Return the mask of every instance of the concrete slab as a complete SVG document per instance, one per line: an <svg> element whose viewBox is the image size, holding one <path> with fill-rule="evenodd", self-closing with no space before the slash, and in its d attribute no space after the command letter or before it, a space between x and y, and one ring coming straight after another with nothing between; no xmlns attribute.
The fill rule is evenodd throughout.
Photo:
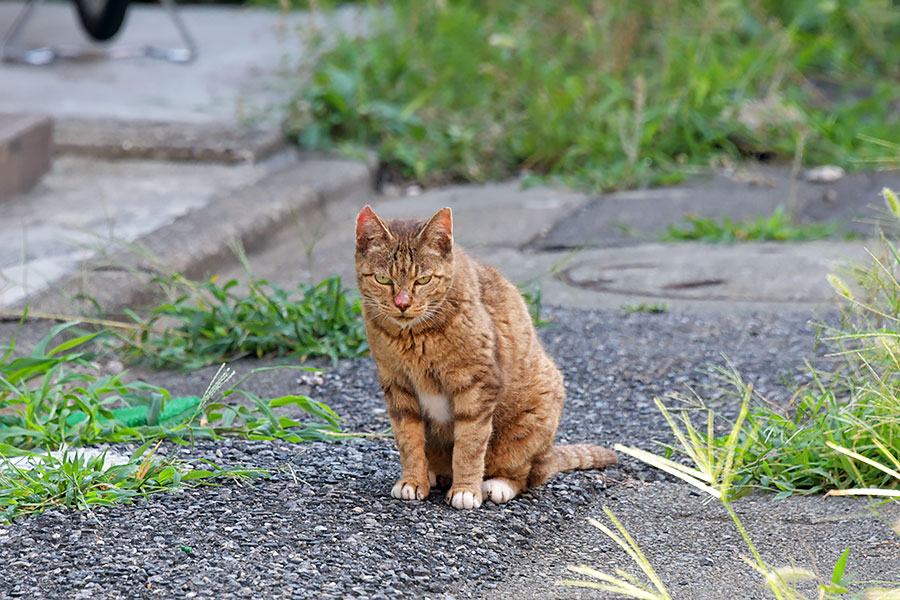
<svg viewBox="0 0 900 600"><path fill-rule="evenodd" d="M218 194L228 193L257 181L285 164L288 159L283 157L264 164L233 167L137 161L106 163L74 157L59 157L54 163L52 170L34 190L7 203L0 218L0 239L5 240L0 250L0 306L10 306L35 293L77 270L84 260L107 254L136 240L146 233L171 225L177 218L205 205Z"/></svg>
<svg viewBox="0 0 900 600"><path fill-rule="evenodd" d="M900 171L852 173L833 183L821 184L798 180L792 184L789 169L785 167L758 165L734 174L722 174L690 181L678 187L623 191L599 196L581 210L555 225L546 235L534 240L530 247L543 250L567 248L625 246L658 241L670 225L682 225L684 216L689 214L721 221L725 217L736 220L771 214L778 205L795 206L795 218L798 223L829 221L842 223L842 229L864 236L873 235L873 224L885 207L879 191L885 186L900 190Z"/></svg>
<svg viewBox="0 0 900 600"><path fill-rule="evenodd" d="M303 219L304 212L344 197L358 204L371 185L370 169L360 163L321 158L291 152L257 165L246 165L238 167L182 165L160 174L166 163L145 163L146 170L160 176L128 180L126 186L108 176L99 179L114 191L108 195L98 194L101 200L78 211L56 207L46 212L53 216L30 222L23 216L18 239L23 240L19 255L28 259L10 266L5 289L0 286L0 304L20 309L28 302L33 311L60 314L78 314L82 311L94 312L98 305L106 314L119 312L122 307L139 308L158 296L161 288L152 281L155 275L179 272L190 278L200 278L224 264L238 264L231 245L240 241L250 252L292 222ZM109 171L135 174L135 162L104 163ZM16 259L15 246L3 257L7 263ZM36 235L42 242L36 250L28 241ZM74 195L90 193L83 184Z"/></svg>
<svg viewBox="0 0 900 600"><path fill-rule="evenodd" d="M446 205L454 211L454 236L457 242L470 249L485 246L506 246L519 247L527 240L545 235L555 223L575 213L590 201L590 195L561 188L545 186L526 188L516 181L479 185L458 185L432 190L420 195L399 197L381 196L373 200L373 208L384 218L427 218Z"/></svg>
<svg viewBox="0 0 900 600"><path fill-rule="evenodd" d="M212 123L180 123L145 121L127 121L99 118L88 119L70 118L60 122L54 130L54 148L57 153L74 154L83 157L90 156L105 160L116 159L132 159L174 161L213 162L229 164L244 162L257 162L285 149L288 144L280 130L263 130Z"/></svg>
<svg viewBox="0 0 900 600"><path fill-rule="evenodd" d="M0 63L0 111L41 111L58 119L85 118L201 123L211 122L238 125L248 119L270 127L277 124L281 114L271 109L282 101L294 84L280 76L285 72L291 73L308 52L302 33L312 25L328 33L362 29L365 19L357 8L340 8L327 17L301 12L282 14L273 10L215 6L180 6L185 24L196 39L199 55L194 63L183 65L147 58L115 60L61 61L42 67ZM63 44L91 47L91 43L82 32L71 3L42 3L19 39L23 46L30 47ZM181 44L173 24L158 5L131 4L121 33L112 42L116 45L140 45L177 46ZM23 5L18 2L1 2L0 7L0 36L5 32Z"/></svg>
<svg viewBox="0 0 900 600"><path fill-rule="evenodd" d="M669 244L648 244L625 248L586 249L572 252L522 253L508 249L476 254L482 259L496 266L514 282L540 286L543 302L550 305L587 309L618 309L631 305L663 304L673 311L712 313L802 311L814 312L834 305L835 295L825 276L853 263L868 259L864 244L859 242L820 242L801 244L768 243L764 244L714 245L691 243Z"/></svg>
<svg viewBox="0 0 900 600"><path fill-rule="evenodd" d="M0 203L31 188L49 168L52 151L52 120L47 116L35 114L0 114Z"/></svg>

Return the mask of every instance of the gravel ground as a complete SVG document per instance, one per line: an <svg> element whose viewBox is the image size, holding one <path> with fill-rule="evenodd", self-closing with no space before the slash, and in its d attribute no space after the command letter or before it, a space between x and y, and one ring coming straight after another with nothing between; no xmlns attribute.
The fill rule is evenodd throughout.
<svg viewBox="0 0 900 600"><path fill-rule="evenodd" d="M390 498L389 491L400 471L397 454L390 439L367 439L337 444L315 443L302 445L236 440L198 443L193 450L168 446L188 459L206 457L221 465L270 468L271 479L195 489L176 495L158 495L129 506L97 509L94 514L53 511L0 528L0 597L49 598L597 598L606 596L553 586L556 580L567 577L564 565L583 562L604 570L629 567L628 558L585 521L608 504L630 528L677 598L764 598L754 573L739 557L747 553L720 507L706 504L690 487L670 481L630 459L606 471L563 474L507 505L460 513L447 507L436 492L425 503L405 504ZM570 397L558 438L570 442L627 443L652 449L654 440L667 440L665 424L652 402L654 396L710 382L698 369L727 355L758 390L777 401L789 396L779 379L793 377L802 360L812 356L812 329L807 315L707 317L551 310L554 326L541 330L548 348L565 372ZM756 495L737 503L763 553L776 564L811 563L810 552L827 575L843 548L851 545L850 570L865 579L900 580L900 552L889 526L872 515L861 502L815 497L778 502ZM346 430L375 432L389 425L369 359L329 365L323 380L299 383L297 371L275 370L255 375L244 387L263 397L301 391L326 402L343 416ZM201 393L215 369L189 374L153 373L151 381L181 394ZM240 375L260 364L243 360L234 366ZM725 413L731 409L724 400L714 401ZM897 517L883 508L885 518Z"/></svg>

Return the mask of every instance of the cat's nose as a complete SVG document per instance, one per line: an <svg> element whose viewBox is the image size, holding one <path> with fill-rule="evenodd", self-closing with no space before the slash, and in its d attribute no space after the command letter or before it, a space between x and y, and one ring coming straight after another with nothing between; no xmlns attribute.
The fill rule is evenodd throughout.
<svg viewBox="0 0 900 600"><path fill-rule="evenodd" d="M393 299L394 303L401 311L405 311L411 304L411 298L409 292L406 290L401 290Z"/></svg>

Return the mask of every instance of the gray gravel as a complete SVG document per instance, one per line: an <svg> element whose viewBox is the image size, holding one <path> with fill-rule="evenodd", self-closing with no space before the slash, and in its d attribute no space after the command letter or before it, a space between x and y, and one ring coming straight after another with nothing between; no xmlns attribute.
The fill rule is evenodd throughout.
<svg viewBox="0 0 900 600"><path fill-rule="evenodd" d="M447 507L436 492L424 503L408 504L390 499L389 491L400 471L397 454L390 438L300 445L238 440L198 443L193 450L168 445L188 460L205 457L221 465L270 468L271 479L190 490L182 494L153 496L132 506L95 509L94 514L53 511L0 528L0 597L49 598L499 598L602 597L552 585L567 576L564 565L582 561L606 569L628 566L627 558L584 521L609 504L630 526L678 598L763 598L752 572L738 557L746 553L717 506L708 506L687 486L675 483L629 459L603 472L565 473L507 505L460 513ZM803 358L812 356L812 329L807 315L728 317L603 313L551 310L554 326L541 330L548 348L565 372L570 397L558 438L570 441L619 442L653 448L653 440L668 440L664 423L652 403L652 397L706 382L699 370L725 353L759 390L777 400L788 396L779 379L792 376ZM805 559L804 545L777 529L778 523L828 546L820 550L831 565L846 544L861 544L865 562L850 564L870 579L900 578L897 546L889 546L893 533L858 504L819 498L774 502L765 496L739 502L743 514L770 527L760 534L774 560ZM345 420L346 430L372 432L388 427L371 360L341 361L321 381L298 382L299 371L278 370L257 374L245 386L262 397L301 391L329 403ZM152 381L184 394L201 393L214 369L190 374L154 373ZM823 526L853 533L855 541L820 533ZM235 365L240 374L260 364L243 360ZM840 519L853 516L850 529Z"/></svg>

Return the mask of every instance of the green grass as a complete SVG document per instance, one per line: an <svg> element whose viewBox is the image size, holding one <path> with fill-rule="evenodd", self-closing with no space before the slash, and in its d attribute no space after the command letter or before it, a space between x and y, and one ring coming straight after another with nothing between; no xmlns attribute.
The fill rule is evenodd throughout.
<svg viewBox="0 0 900 600"><path fill-rule="evenodd" d="M622 306L622 310L627 314L641 313L656 314L667 312L669 307L667 303L663 302L661 303L646 303L626 304Z"/></svg>
<svg viewBox="0 0 900 600"><path fill-rule="evenodd" d="M524 300L533 324L537 327L547 326L551 323L543 319L542 314L543 305L542 300L542 291L541 287L535 280L525 285L518 286L521 294Z"/></svg>
<svg viewBox="0 0 900 600"><path fill-rule="evenodd" d="M119 335L125 357L130 361L155 367L190 370L247 356L264 357L294 357L301 360L313 357L326 357L334 361L340 358L365 356L368 349L359 301L348 297L339 277L328 278L317 285L299 284L296 290L290 291L251 276L244 289L235 279L220 284L215 278L199 283L175 275L158 281L169 290L172 300L153 307L150 317L145 319L130 311L129 315L139 326L129 335Z"/></svg>
<svg viewBox="0 0 900 600"><path fill-rule="evenodd" d="M121 503L130 504L137 498L160 492L175 492L223 478L242 479L266 476L266 472L259 469L223 469L206 461L207 468L195 469L175 458L154 458L154 449L148 452L149 441L134 452L127 463L109 466L105 464L105 454L88 459L71 449L64 451L61 455L17 452L15 448L0 448L0 479L0 522L10 522L18 516L38 514L48 508L64 508L87 511L96 506L109 506ZM29 460L22 464L16 464L7 457L12 455L27 456Z"/></svg>
<svg viewBox="0 0 900 600"><path fill-rule="evenodd" d="M328 406L303 396L291 395L266 400L239 387L249 376L272 367L256 369L232 386L224 388L232 373L227 369L211 383L195 411L169 423L157 423L157 417L172 398L170 390L140 382L123 383L126 372L115 375L99 375L82 348L97 337L97 333L78 336L51 347L52 341L63 332L74 327L78 323L67 323L55 327L39 342L29 356L14 356L17 335L8 346L0 347L4 353L0 361L0 443L24 449L55 448L64 445L76 446L106 442L140 441L161 438L180 440L238 435L255 439L282 439L293 441L328 439L341 433L339 418ZM112 409L134 407L146 410L145 424L131 427L116 419ZM294 405L317 420L307 423L276 415L278 408ZM70 418L76 410L86 416L76 423ZM223 402L231 396L244 398L242 402Z"/></svg>
<svg viewBox="0 0 900 600"><path fill-rule="evenodd" d="M726 217L720 223L712 219L689 215L684 217L687 227L669 225L662 241L670 242L683 241L694 241L718 243L727 243L751 241L773 241L796 242L831 238L839 236L839 225L835 223L817 223L794 225L782 206L778 206L770 216L760 216L751 221L733 221Z"/></svg>
<svg viewBox="0 0 900 600"><path fill-rule="evenodd" d="M8 521L20 515L34 514L49 507L85 509L91 506L133 501L135 497L165 491L177 491L215 478L257 476L265 474L255 469L222 469L211 463L197 469L175 459L157 459L145 451L151 442L168 438L184 445L198 438L216 439L225 436L294 442L333 439L350 435L341 432L340 419L327 405L296 394L266 400L240 387L247 378L269 369L303 367L270 367L256 369L230 387L226 386L234 372L222 367L194 409L179 410L164 422L160 417L174 399L170 390L140 382L125 383L126 373L102 376L92 362L95 354L90 348L101 333L71 334L80 323L72 322L53 327L27 356L16 350L19 328L7 346L0 346L0 521ZM48 450L101 443L130 441L145 442L126 465L104 466L103 457L87 460L73 453L51 454ZM137 425L120 421L122 407L144 415ZM310 416L310 421L300 421L282 414L285 406ZM28 456L27 464L13 464L11 457Z"/></svg>
<svg viewBox="0 0 900 600"><path fill-rule="evenodd" d="M853 488L898 488L900 481L877 467L850 460L847 456L833 450L828 444L850 449L871 459L886 464L896 464L897 450L900 446L900 414L895 407L884 405L886 398L879 395L879 404L873 403L867 392L859 394L868 384L856 374L844 373L819 374L814 386L798 390L790 405L779 406L759 398L748 416L748 428L740 433L745 454L736 478L736 488L741 490L760 489L775 493L775 499L798 494L813 494ZM736 394L747 388L736 373L725 374L724 370L719 374L730 382ZM724 440L714 438L714 444L721 444ZM832 380L825 388L825 378Z"/></svg>
<svg viewBox="0 0 900 600"><path fill-rule="evenodd" d="M853 488L900 489L900 479L882 465L900 471L900 287L895 274L900 271L900 253L895 242L883 234L880 249L871 252L871 263L854 266L850 273L855 279L855 291L834 274L829 277L842 308L842 319L838 326L821 326L817 340L827 343L834 360L826 367L807 364L806 370L813 382L796 390L792 400L784 407L758 397L747 417L747 427L741 430L742 464L736 475L737 489L759 488L775 492L778 497ZM716 368L711 375L720 382L720 390L734 397L743 397L750 389L733 368ZM884 190L886 204L900 226L900 204L892 191ZM710 434L710 443L721 445L725 441ZM845 449L867 460L860 460L835 448ZM686 399L697 403L699 397Z"/></svg>
<svg viewBox="0 0 900 600"><path fill-rule="evenodd" d="M298 93L289 106L286 130L304 147L375 148L387 174L430 184L455 180L484 181L525 171L593 190L673 182L710 166L762 154L791 159L797 153L809 164L833 163L853 169L880 158L880 149L864 135L900 143L900 114L891 106L900 92L900 15L888 0L847 0L840 2L677 1L660 3L561 3L549 0L526 2L416 2L405 0L393 3L366 38L343 38L323 51L308 80L298 73Z"/></svg>

